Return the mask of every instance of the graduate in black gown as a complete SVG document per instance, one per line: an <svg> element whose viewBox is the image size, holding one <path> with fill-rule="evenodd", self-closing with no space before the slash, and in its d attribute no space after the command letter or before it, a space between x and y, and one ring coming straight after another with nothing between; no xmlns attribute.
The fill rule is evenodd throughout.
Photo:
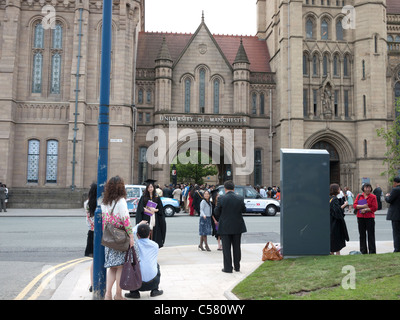
<svg viewBox="0 0 400 320"><path fill-rule="evenodd" d="M340 255L340 250L346 246L346 241L349 241L349 237L344 217L344 209L347 205L347 201L343 204L337 197L340 189L338 184L331 184L330 187L330 240L331 254L335 254Z"/></svg>
<svg viewBox="0 0 400 320"><path fill-rule="evenodd" d="M166 224L163 206L160 197L158 197L156 193L156 189L154 184L155 180L150 180L146 180L146 188L144 192L139 201L136 214L136 225L143 220L148 221L151 229L151 239L158 244L159 248L163 247L165 241L166 233ZM150 209L146 207L149 200L157 204L157 206L154 212ZM153 220L151 216L153 212Z"/></svg>

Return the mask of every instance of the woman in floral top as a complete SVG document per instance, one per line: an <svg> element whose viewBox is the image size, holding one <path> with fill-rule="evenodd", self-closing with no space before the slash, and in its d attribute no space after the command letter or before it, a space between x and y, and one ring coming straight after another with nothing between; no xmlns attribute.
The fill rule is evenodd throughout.
<svg viewBox="0 0 400 320"><path fill-rule="evenodd" d="M101 206L102 212L103 231L106 223L108 222L119 228L124 228L130 237L130 245L133 246L134 244L133 232L126 200L126 195L125 184L122 178L116 176L109 180L105 187L103 201ZM120 251L105 247L105 262L104 267L109 268L106 283L106 291L105 300L112 300L112 287L116 281L116 295L114 296L114 300L126 300L122 296L122 290L119 285L122 270L125 258L125 252Z"/></svg>

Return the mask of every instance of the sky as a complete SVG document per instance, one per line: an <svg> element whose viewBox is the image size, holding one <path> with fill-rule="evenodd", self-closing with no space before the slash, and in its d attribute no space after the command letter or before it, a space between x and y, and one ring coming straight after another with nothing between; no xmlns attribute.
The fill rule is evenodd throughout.
<svg viewBox="0 0 400 320"><path fill-rule="evenodd" d="M256 35L256 20L256 0L146 0L145 25L146 32L159 32L194 33L197 29L201 22L202 11L204 11L204 18L207 26L212 34L247 35Z"/></svg>

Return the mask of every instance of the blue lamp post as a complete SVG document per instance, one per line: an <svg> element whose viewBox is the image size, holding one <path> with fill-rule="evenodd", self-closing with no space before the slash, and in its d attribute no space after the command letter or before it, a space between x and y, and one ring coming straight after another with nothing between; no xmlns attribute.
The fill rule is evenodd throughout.
<svg viewBox="0 0 400 320"><path fill-rule="evenodd" d="M103 0L103 19L102 32L101 55L101 68L100 91L100 103L98 125L99 153L98 162L97 187L98 204L95 212L94 233L94 248L93 271L93 299L97 300L104 299L106 286L106 271L104 267L104 248L101 244L102 232L102 214L100 206L99 199L102 195L107 179L108 155L109 125L109 108L110 86L111 53L112 19L112 0Z"/></svg>

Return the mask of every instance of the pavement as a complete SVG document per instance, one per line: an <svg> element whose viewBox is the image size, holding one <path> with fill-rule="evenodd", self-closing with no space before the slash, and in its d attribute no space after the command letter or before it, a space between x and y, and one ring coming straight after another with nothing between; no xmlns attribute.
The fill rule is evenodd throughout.
<svg viewBox="0 0 400 320"><path fill-rule="evenodd" d="M156 297L150 297L150 292L141 292L141 300L234 300L238 299L231 291L236 285L249 275L263 263L261 259L264 243L254 243L252 244L242 244L241 271L230 273L222 273L222 251L218 251L216 245L210 245L211 251L199 251L196 245L187 245L171 247L164 247L160 249L158 262L161 270L161 280L159 288L164 291L163 295ZM88 260L77 264L64 278L53 294L50 300L92 300L94 295L88 290L90 283L90 267L92 262ZM3 216L83 216L83 209L15 209L11 208L5 213L0 213ZM393 241L377 241L377 254L393 252ZM359 241L350 241L341 251L341 255L347 255L350 251L359 251ZM382 210L377 214L386 214L386 210Z"/></svg>

